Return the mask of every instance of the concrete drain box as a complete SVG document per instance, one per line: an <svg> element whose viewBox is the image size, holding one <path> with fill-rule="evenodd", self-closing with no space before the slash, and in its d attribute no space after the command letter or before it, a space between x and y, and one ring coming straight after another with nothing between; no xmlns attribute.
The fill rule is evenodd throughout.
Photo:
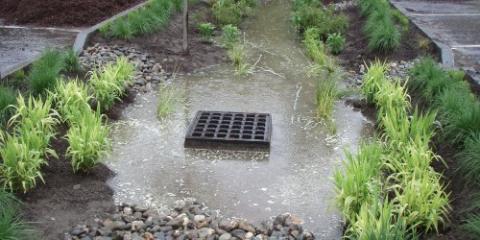
<svg viewBox="0 0 480 240"><path fill-rule="evenodd" d="M271 115L267 113L226 112L218 111L198 111L195 117L190 125L185 138L185 147L207 147L211 146L230 147L252 147L269 148L271 139Z"/></svg>

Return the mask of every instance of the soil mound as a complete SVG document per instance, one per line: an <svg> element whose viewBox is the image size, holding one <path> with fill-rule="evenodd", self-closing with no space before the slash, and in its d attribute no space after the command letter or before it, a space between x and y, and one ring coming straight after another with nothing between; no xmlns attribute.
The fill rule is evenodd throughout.
<svg viewBox="0 0 480 240"><path fill-rule="evenodd" d="M5 19L6 23L11 24L25 24L41 26L72 26L77 27L93 25L117 13L143 1L144 0L77 0L73 1L57 0L0 0L0 18Z"/></svg>

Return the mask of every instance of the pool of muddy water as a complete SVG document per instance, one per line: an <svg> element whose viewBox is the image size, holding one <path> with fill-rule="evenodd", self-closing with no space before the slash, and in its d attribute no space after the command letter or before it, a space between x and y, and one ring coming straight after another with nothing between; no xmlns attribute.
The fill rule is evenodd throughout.
<svg viewBox="0 0 480 240"><path fill-rule="evenodd" d="M331 178L335 168L340 167L346 149L354 151L360 140L371 134L371 124L363 115L340 101L335 104L336 135L331 135L324 125L315 119L315 82L306 75L310 63L296 37L297 33L291 26L289 1L278 0L259 8L254 17L250 18L243 27L246 31L244 36L250 64L256 63L254 72L244 77L237 77L229 63L210 67L191 75L177 76L173 83L177 91L178 100L173 113L165 119L159 120L156 115L157 93L138 94L135 102L124 110L121 120L114 124L112 133L113 150L105 163L117 173L109 182L115 192L115 201L144 205L163 209L179 199L193 197L226 216L247 218L255 223L288 211L302 218L306 228L314 232L321 239L339 239L342 231L341 219L334 205L334 186ZM266 112L271 114L273 130L270 150L261 152L207 149L186 149L183 144L186 131L191 120L198 110Z"/></svg>

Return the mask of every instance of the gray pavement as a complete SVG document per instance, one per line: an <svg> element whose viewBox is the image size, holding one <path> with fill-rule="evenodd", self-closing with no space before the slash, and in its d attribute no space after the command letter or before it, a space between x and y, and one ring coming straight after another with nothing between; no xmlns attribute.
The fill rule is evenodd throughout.
<svg viewBox="0 0 480 240"><path fill-rule="evenodd" d="M449 67L457 67L465 70L480 84L480 1L476 0L467 1L451 0L436 1L420 0L392 0L391 3L406 15L442 49L442 60L445 65Z"/></svg>
<svg viewBox="0 0 480 240"><path fill-rule="evenodd" d="M72 30L61 30L45 28L5 27L0 27L0 79L11 73L27 65L40 56L41 52L48 48L60 48L71 47L75 41L78 31Z"/></svg>

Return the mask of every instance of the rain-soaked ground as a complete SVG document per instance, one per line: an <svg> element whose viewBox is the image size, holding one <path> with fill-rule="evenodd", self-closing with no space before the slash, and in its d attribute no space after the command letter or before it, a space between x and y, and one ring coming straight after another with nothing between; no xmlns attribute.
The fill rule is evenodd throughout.
<svg viewBox="0 0 480 240"><path fill-rule="evenodd" d="M258 62L254 73L245 77L235 77L230 64L215 66L190 76L177 76L174 82L181 99L175 107L175 112L166 120L158 120L156 116L157 98L154 93L137 96L136 102L125 109L121 120L115 124L112 135L114 144L112 153L105 162L118 174L109 181L115 192L114 198L118 202L125 202L163 208L182 198L193 197L226 216L247 218L255 223L281 213L290 212L304 219L306 227L311 230L321 239L339 239L342 230L341 219L334 206L334 193L332 177L335 167L339 166L345 149L354 149L362 138L370 134L370 123L360 112L356 112L342 102L336 104L335 112L337 135L332 137L326 128L315 120L314 81L306 77L309 62L296 38L296 33L291 27L289 1L273 1L266 7L260 7L255 17L250 18L244 26L250 64ZM271 113L273 128L271 149L267 152L185 149L183 145L188 124L198 110L242 111Z"/></svg>

